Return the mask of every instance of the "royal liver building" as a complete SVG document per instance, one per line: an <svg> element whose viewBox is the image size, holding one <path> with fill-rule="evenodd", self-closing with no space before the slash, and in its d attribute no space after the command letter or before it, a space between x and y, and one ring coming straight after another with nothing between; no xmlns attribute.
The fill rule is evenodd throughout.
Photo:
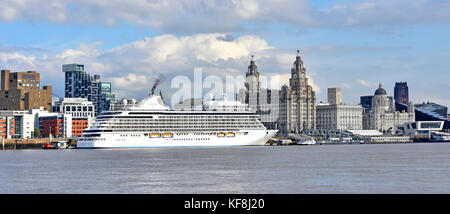
<svg viewBox="0 0 450 214"><path fill-rule="evenodd" d="M291 70L291 76L289 86L283 86L280 92L280 115L278 124L280 132L284 133L288 132L299 133L304 130L312 130L316 129L316 97L312 87L308 83L308 79L306 75L306 70L299 54L298 50L296 59Z"/></svg>

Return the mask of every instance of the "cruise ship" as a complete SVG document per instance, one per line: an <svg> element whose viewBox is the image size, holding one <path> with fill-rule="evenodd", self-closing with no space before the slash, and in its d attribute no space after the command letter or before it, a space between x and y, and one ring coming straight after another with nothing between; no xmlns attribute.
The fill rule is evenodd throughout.
<svg viewBox="0 0 450 214"><path fill-rule="evenodd" d="M237 146L262 146L277 133L277 130L269 130L259 121L259 116L246 105L236 101L228 101L225 96L223 100L216 100L210 99L203 102L201 110L173 110L165 105L161 96L151 95L138 103L124 103L122 108L103 112L94 120L90 127L86 129L78 140L77 147L83 149L106 148L130 148L175 147L209 147L214 146L218 147Z"/></svg>

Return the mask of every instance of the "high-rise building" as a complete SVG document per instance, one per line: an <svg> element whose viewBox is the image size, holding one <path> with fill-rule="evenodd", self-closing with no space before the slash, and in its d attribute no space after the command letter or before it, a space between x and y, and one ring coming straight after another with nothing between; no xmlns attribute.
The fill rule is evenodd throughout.
<svg viewBox="0 0 450 214"><path fill-rule="evenodd" d="M341 104L342 104L342 89L340 88L328 88L328 102L330 105Z"/></svg>
<svg viewBox="0 0 450 214"><path fill-rule="evenodd" d="M7 110L24 110L37 109L42 108L46 110L51 110L52 90L52 86L43 86L42 91L40 88L40 74L35 71L19 72L10 73L10 70L2 70L1 73L2 82L1 80L0 103L0 109Z"/></svg>
<svg viewBox="0 0 450 214"><path fill-rule="evenodd" d="M306 71L298 51L297 50L297 55L291 70L291 77L289 83L289 87L283 86L280 93L280 108L279 112L285 112L286 115L280 115L280 132L288 132L299 133L304 130L312 130L316 129L316 97L314 92L312 86L308 84L308 79L306 75Z"/></svg>
<svg viewBox="0 0 450 214"><path fill-rule="evenodd" d="M407 105L408 105L409 101L408 89L407 82L396 82L395 85L394 92L394 96L395 102L401 103Z"/></svg>
<svg viewBox="0 0 450 214"><path fill-rule="evenodd" d="M90 76L85 70L84 65L80 64L65 64L62 69L65 74L65 97L70 98L86 98L90 101L92 101L95 107L95 113L96 115L105 110L109 109L111 104L113 104L114 100L114 96L111 92L111 83L105 82L100 82L100 75Z"/></svg>

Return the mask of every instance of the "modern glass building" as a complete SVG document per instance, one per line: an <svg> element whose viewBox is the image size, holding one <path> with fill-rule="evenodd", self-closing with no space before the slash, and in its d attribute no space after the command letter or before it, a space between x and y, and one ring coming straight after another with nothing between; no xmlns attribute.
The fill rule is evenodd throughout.
<svg viewBox="0 0 450 214"><path fill-rule="evenodd" d="M371 96L361 96L360 99L360 104L361 104L365 111L366 112L370 112L372 108L372 103L373 95Z"/></svg>
<svg viewBox="0 0 450 214"><path fill-rule="evenodd" d="M114 96L111 92L111 83L106 82L102 83L100 80L100 75L96 75L92 76L87 73L83 64L65 64L62 69L65 74L65 97L70 98L86 98L94 104L95 108L95 114L97 115L104 110L108 110L110 106L114 101Z"/></svg>
<svg viewBox="0 0 450 214"><path fill-rule="evenodd" d="M101 82L100 85L99 108L99 112L109 110L110 106L114 104L115 102L115 96L111 91L111 83L109 82Z"/></svg>

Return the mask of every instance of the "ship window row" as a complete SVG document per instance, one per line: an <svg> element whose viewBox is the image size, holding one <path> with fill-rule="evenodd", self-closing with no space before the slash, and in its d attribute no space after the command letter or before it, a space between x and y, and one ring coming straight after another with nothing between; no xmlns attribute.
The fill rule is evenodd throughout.
<svg viewBox="0 0 450 214"><path fill-rule="evenodd" d="M160 118L144 117L98 117L97 120L143 120L156 121L161 120L168 121L187 120L196 120L215 119L256 119L260 117L258 116L238 116L232 115L234 116L222 116L202 117L183 117L177 118L173 117L169 118L159 117Z"/></svg>
<svg viewBox="0 0 450 214"><path fill-rule="evenodd" d="M205 126L207 125L200 126L202 125L194 126L181 126L183 125L177 126L119 126L99 127L94 127L97 128L125 128L129 129L138 128L150 128L148 129L161 127L166 128L179 128L186 127L195 129L195 128L199 129L210 128L208 127L215 128L238 128L242 127L249 128L262 128L265 126L257 126L250 124L238 124L236 125L211 125Z"/></svg>
<svg viewBox="0 0 450 214"><path fill-rule="evenodd" d="M258 127L247 125L237 125L233 126L229 125L227 126L190 126L186 128L196 129L213 128L260 128ZM155 127L149 126L138 126L134 127L124 126L110 126L112 127L107 127L110 128L115 129L119 128L123 128L132 130L134 128L150 128L148 129L155 128L159 128L157 127L164 128L182 128L187 126L153 126ZM261 129L263 127L262 125Z"/></svg>
<svg viewBox="0 0 450 214"><path fill-rule="evenodd" d="M135 125L139 126L140 125L148 125L152 126L159 125L211 125L230 124L250 124L259 125L262 123L259 121L219 121L215 122L191 122L169 123L165 123L167 122L161 123L127 123L123 122L117 123L95 123L91 125L94 126L101 126L120 125L131 125L131 126Z"/></svg>
<svg viewBox="0 0 450 214"><path fill-rule="evenodd" d="M189 140L193 141L193 140L197 141L206 140L211 140L208 138L165 138L163 139L168 140L183 141Z"/></svg>
<svg viewBox="0 0 450 214"><path fill-rule="evenodd" d="M198 129L182 129L164 128L160 128L158 129L114 129L114 132L198 132ZM257 129L259 128L248 127L250 128L239 128L241 129L234 128L236 129L230 128L206 128L201 131L203 131L208 132L206 131L225 132L232 131L236 132L242 129L249 130L262 130L261 128Z"/></svg>
<svg viewBox="0 0 450 214"><path fill-rule="evenodd" d="M116 121L96 121L93 123L99 124L103 124L122 123L127 123L134 124L138 123L155 124L167 124L186 123L200 123L198 122L207 123L212 123L217 122L215 123L232 122L239 122L237 123L246 122L255 122L259 120L238 120L228 119L226 120L201 120L181 121L120 121L114 120Z"/></svg>
<svg viewBox="0 0 450 214"><path fill-rule="evenodd" d="M121 126L132 127L137 126L135 127L140 127L145 126L143 127L172 126L188 126L192 127L197 126L235 126L244 125L257 126L261 126L263 125L259 122L243 122L239 123L233 122L224 122L220 123L179 123L175 124L167 123L154 124L146 123L135 124L129 123L130 124L125 123L121 123L103 124L95 124L91 126L94 128L105 128L113 126Z"/></svg>

